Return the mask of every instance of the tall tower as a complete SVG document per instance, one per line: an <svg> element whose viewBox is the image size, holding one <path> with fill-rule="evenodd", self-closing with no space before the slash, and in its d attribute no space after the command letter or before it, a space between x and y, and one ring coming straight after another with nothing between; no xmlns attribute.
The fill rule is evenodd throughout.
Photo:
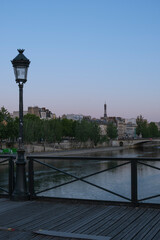
<svg viewBox="0 0 160 240"><path fill-rule="evenodd" d="M107 118L107 106L105 102L104 107L104 118Z"/></svg>

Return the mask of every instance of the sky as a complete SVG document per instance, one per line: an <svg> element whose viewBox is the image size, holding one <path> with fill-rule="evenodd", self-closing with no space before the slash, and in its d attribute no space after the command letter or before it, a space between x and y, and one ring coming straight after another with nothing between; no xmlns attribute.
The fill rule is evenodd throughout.
<svg viewBox="0 0 160 240"><path fill-rule="evenodd" d="M99 118L103 116L104 112L104 104L106 101L107 107L107 115L128 118L135 118L141 115L149 121L160 121L160 0L26 0L0 0L0 96L0 107L4 106L9 112L18 111L19 105L19 93L18 86L15 81L11 60L18 55L17 49L25 49L24 55L30 59L31 63L28 72L28 78L24 88L24 110L27 110L28 106L33 106L46 107L58 116L65 114L81 114Z"/></svg>

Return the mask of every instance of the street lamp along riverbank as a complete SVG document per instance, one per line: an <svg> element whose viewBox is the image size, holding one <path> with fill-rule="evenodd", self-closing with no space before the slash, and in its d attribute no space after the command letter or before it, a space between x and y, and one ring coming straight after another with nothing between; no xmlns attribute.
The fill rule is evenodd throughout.
<svg viewBox="0 0 160 240"><path fill-rule="evenodd" d="M28 192L27 191L26 176L25 167L26 163L24 155L25 153L23 145L23 86L24 84L27 80L27 75L28 69L30 62L30 60L25 57L23 53L25 49L18 49L19 54L11 61L14 69L15 79L16 83L18 83L19 89L19 144L17 153L16 170L16 178L15 187L12 195L12 199L19 200L24 200L29 198Z"/></svg>

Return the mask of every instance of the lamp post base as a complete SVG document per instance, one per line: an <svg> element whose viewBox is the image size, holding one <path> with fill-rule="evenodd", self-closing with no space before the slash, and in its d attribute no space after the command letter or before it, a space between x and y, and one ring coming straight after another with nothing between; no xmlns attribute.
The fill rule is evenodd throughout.
<svg viewBox="0 0 160 240"><path fill-rule="evenodd" d="M15 186L11 199L14 200L27 200L29 199L29 195L27 190L26 177L25 167L26 163L24 157L24 153L25 153L24 149L20 149L17 151L18 153L16 164L16 181Z"/></svg>

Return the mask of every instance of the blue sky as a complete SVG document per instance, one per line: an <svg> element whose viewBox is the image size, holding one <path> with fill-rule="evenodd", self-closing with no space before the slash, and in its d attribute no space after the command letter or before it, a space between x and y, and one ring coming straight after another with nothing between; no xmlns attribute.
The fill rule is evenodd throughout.
<svg viewBox="0 0 160 240"><path fill-rule="evenodd" d="M28 76L28 80L24 87L24 109L31 106L47 107L58 116L67 113L79 113L96 117L103 116L103 106L106 101L107 105L107 112L108 116L120 116L125 118L136 117L140 114L150 121L160 121L160 4L160 0L42 0L0 0L0 81L1 85L0 102L0 107L4 106L11 112L18 109L18 87L15 81L12 66L10 61L18 54L17 48L25 48L24 54L31 60Z"/></svg>

